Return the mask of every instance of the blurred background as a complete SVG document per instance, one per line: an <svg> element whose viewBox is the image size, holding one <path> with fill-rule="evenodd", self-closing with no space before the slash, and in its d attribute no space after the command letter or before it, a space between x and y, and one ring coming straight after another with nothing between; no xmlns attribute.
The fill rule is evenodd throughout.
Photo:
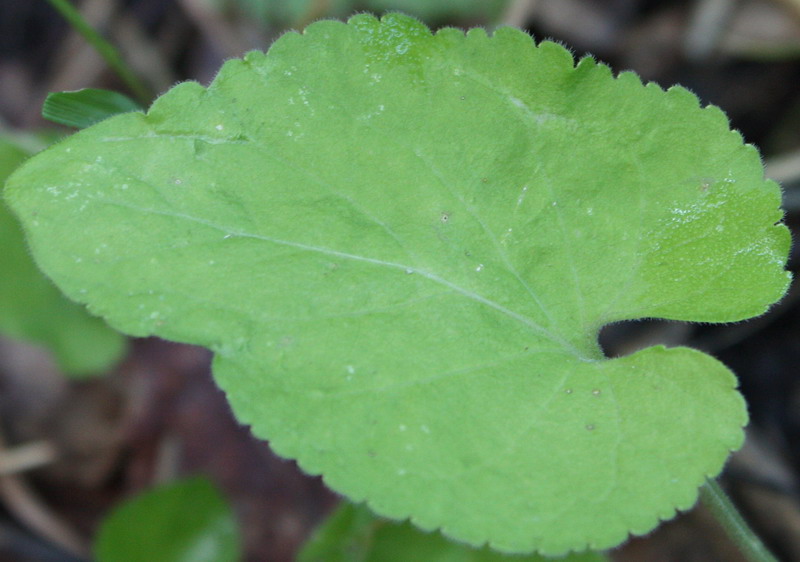
<svg viewBox="0 0 800 562"><path fill-rule="evenodd" d="M338 501L317 479L303 476L292 462L279 459L236 423L209 373L209 355L205 350L153 340L132 341L124 357L98 377L67 378L48 351L15 337L0 336L0 561L82 560L75 552L85 552L102 516L122 498L183 474L207 474L231 501L243 532L246 560L288 562L313 528ZM433 28L512 25L526 29L537 39L552 38L570 48L577 57L590 53L617 71L630 70L665 87L679 82L706 102L721 106L745 139L761 148L768 175L783 184L788 225L796 225L800 208L800 0L402 0L86 0L75 4L86 19L110 41L155 96L187 78L208 84L224 60L254 49L265 50L281 34L325 17L345 18L358 11L400 10L420 17ZM752 523L782 560L800 561L800 312L795 289L766 315L742 324L715 326L648 321L625 323L604 328L601 341L609 355L625 354L654 342L695 346L718 357L738 374L753 417L745 447L731 458L722 481ZM0 0L0 134L52 137L71 133L40 118L46 93L97 86L132 94L96 53L45 0ZM737 561L742 559L708 513L699 507L611 554L619 561ZM796 268L796 250L789 268Z"/></svg>

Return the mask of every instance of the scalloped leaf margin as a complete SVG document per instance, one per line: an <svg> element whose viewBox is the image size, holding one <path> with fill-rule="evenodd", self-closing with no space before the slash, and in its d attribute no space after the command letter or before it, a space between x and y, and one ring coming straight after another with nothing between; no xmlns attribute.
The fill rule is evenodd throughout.
<svg viewBox="0 0 800 562"><path fill-rule="evenodd" d="M20 224L4 202L0 201L0 316L0 334L41 345L51 353L59 368L70 377L80 378L105 372L121 359L126 350L126 340L122 335L111 329L100 319L89 315L84 307L66 299L38 269L28 253ZM0 136L0 185L5 184L6 178L31 155L32 151L21 147L12 136Z"/></svg>
<svg viewBox="0 0 800 562"><path fill-rule="evenodd" d="M692 349L653 347L619 359L605 359L596 341L599 328L609 322L645 317L726 323L760 314L785 293L790 277L784 270L790 239L781 219L779 188L765 179L757 151L733 132L717 107L700 108L694 95L681 88L662 89L584 58L576 65L566 49L511 29L431 32L414 19L394 13L379 20L364 14L343 23L327 21L281 37L268 51L227 62L209 88L185 82L158 99L148 113L108 118L33 159L11 178L8 199L24 224L37 260L63 290L125 332L205 345L215 351L214 372L238 418L278 451L355 501L366 500L379 515L412 521L461 541L506 551L555 553L611 547L692 505L705 478L718 474L730 450L740 447L747 416L732 373L715 359Z"/></svg>

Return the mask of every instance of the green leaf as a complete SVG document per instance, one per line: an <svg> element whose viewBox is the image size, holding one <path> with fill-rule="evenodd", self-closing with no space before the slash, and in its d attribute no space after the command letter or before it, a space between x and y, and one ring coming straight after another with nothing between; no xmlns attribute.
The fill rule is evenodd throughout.
<svg viewBox="0 0 800 562"><path fill-rule="evenodd" d="M0 310L0 333L11 337L30 341L43 345L52 352L60 368L67 374L81 376L106 371L125 352L125 340L119 333L112 330L100 319L89 315L83 306L67 300L38 269L30 257L20 224L0 200ZM0 138L0 184L4 183L13 170L30 156L29 152L10 139Z"/></svg>
<svg viewBox="0 0 800 562"><path fill-rule="evenodd" d="M534 554L511 558L486 548L476 549L447 540L439 532L423 533L407 522L400 524L377 518L365 507L351 504L344 504L327 518L305 545L297 558L298 562L455 562L544 562L552 559ZM560 562L608 562L608 557L600 553L588 552L560 558Z"/></svg>
<svg viewBox="0 0 800 562"><path fill-rule="evenodd" d="M112 116L121 113L142 110L138 104L123 94L107 90L86 88L76 91L49 93L43 105L42 114L44 118L56 123L80 129L85 128Z"/></svg>
<svg viewBox="0 0 800 562"><path fill-rule="evenodd" d="M141 494L116 507L103 522L95 540L94 551L98 562L235 562L241 559L239 534L233 512L217 488L205 478L195 477L172 483Z"/></svg>
<svg viewBox="0 0 800 562"><path fill-rule="evenodd" d="M27 228L35 256L62 289L131 335L151 335L206 346L215 352L213 371L240 421L311 474L323 474L327 485L384 516L411 521L467 543L513 552L605 549L693 505L704 478L718 474L730 450L741 446L747 415L731 371L695 349L652 347L619 359L606 359L596 340L599 328L611 322L646 317L728 323L762 313L786 291L789 231L782 225L778 185L764 179L758 152L730 130L725 116L680 87L666 91L583 58L576 66L565 48L505 27L489 38L483 30L431 32L411 17L359 15L345 24L327 21L281 37L268 51L227 62L209 88L185 82L158 99L146 115L133 113L106 120L30 160L10 180L9 201Z"/></svg>

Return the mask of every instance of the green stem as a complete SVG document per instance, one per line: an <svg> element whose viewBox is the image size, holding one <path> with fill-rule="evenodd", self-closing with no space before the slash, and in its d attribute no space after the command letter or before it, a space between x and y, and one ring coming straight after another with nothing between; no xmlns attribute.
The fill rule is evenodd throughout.
<svg viewBox="0 0 800 562"><path fill-rule="evenodd" d="M146 105L153 99L150 91L125 62L115 47L107 41L96 31L90 25L68 0L47 0L84 38L102 57L111 68L118 74L140 101Z"/></svg>
<svg viewBox="0 0 800 562"><path fill-rule="evenodd" d="M715 480L707 479L706 483L700 490L700 496L701 500L715 518L723 527L728 535L736 544L744 556L752 562L778 562L776 558L769 552L760 539L747 524L730 499Z"/></svg>

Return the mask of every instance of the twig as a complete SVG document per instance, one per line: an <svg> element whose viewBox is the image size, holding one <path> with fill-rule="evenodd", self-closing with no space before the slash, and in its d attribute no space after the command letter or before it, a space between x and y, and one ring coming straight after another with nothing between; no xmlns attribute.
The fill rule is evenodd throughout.
<svg viewBox="0 0 800 562"><path fill-rule="evenodd" d="M134 69L147 81L154 91L163 92L176 83L178 79L166 61L166 57L157 44L148 37L142 28L138 19L128 13L121 13L111 22L111 34Z"/></svg>
<svg viewBox="0 0 800 562"><path fill-rule="evenodd" d="M782 184L800 182L800 150L797 150L784 154L772 157L765 162L765 175L770 178Z"/></svg>
<svg viewBox="0 0 800 562"><path fill-rule="evenodd" d="M0 450L0 476L5 476L26 471L43 466L52 462L56 459L56 451L52 444L43 441L40 441L18 446L5 450Z"/></svg>
<svg viewBox="0 0 800 562"><path fill-rule="evenodd" d="M697 0L686 33L684 44L684 52L688 59L696 61L706 59L715 49L718 44L735 9L736 0Z"/></svg>
<svg viewBox="0 0 800 562"><path fill-rule="evenodd" d="M788 212L797 212L800 208L800 150L796 150L791 152L770 158L765 164L765 175L783 185L784 189L783 204L783 208Z"/></svg>
<svg viewBox="0 0 800 562"><path fill-rule="evenodd" d="M774 0L778 3L784 6L790 13L797 22L800 23L800 0Z"/></svg>
<svg viewBox="0 0 800 562"><path fill-rule="evenodd" d="M221 20L209 3L196 0L179 0L179 4L183 9L188 17L224 58L240 56L249 49L248 44L228 25Z"/></svg>
<svg viewBox="0 0 800 562"><path fill-rule="evenodd" d="M291 27L297 30L302 30L311 23L326 16L329 12L330 8L331 0L312 0L306 10L296 21L292 22Z"/></svg>
<svg viewBox="0 0 800 562"><path fill-rule="evenodd" d="M64 521L54 513L38 498L36 493L18 473L8 475L0 475L0 498L10 513L22 523L43 537L56 544L68 552L81 556L88 556L89 549L84 540ZM5 440L0 433L0 455L5 454Z"/></svg>
<svg viewBox="0 0 800 562"><path fill-rule="evenodd" d="M153 477L153 484L163 484L175 480L178 475L178 469L180 464L182 444L180 438L174 433L169 432L164 434L159 443Z"/></svg>
<svg viewBox="0 0 800 562"><path fill-rule="evenodd" d="M520 28L524 28L526 24L530 22L538 4L538 0L515 0L510 2L506 10L500 19L499 25L506 25Z"/></svg>
<svg viewBox="0 0 800 562"><path fill-rule="evenodd" d="M56 51L57 55L53 60L53 75L48 81L46 88L46 93L80 89L97 81L99 77L107 68L99 53L80 34L77 30L71 28L71 32L63 39ZM90 25L97 29L106 29L110 22L114 12L117 8L117 0L85 0L81 5L82 15ZM41 103L37 103L37 115L41 109Z"/></svg>

